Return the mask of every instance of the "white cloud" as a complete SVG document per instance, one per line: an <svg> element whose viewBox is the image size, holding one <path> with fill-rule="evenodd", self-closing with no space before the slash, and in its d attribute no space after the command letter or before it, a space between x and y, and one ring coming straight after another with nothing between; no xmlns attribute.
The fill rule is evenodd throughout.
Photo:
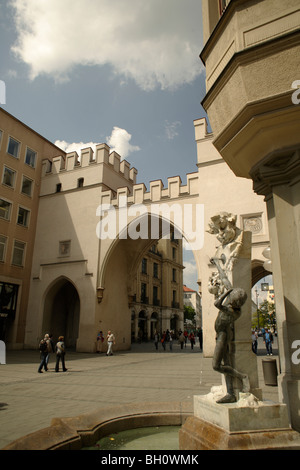
<svg viewBox="0 0 300 470"><path fill-rule="evenodd" d="M165 129L166 135L168 140L173 140L178 134L177 130L178 128L181 124L182 123L178 121L170 123L167 120L165 123Z"/></svg>
<svg viewBox="0 0 300 470"><path fill-rule="evenodd" d="M82 142L74 143L69 143L63 140L64 141L58 140L56 140L54 144L63 150L67 153L73 152L76 151L80 158L81 153L81 149L91 147L95 153L95 148L97 144L98 143L90 142L86 143Z"/></svg>
<svg viewBox="0 0 300 470"><path fill-rule="evenodd" d="M140 147L129 144L132 137L126 130L118 127L114 127L111 135L107 139L107 144L110 146L111 150L117 152L122 158L126 159L129 154L135 151L139 151Z"/></svg>
<svg viewBox="0 0 300 470"><path fill-rule="evenodd" d="M115 151L121 156L121 160L127 158L130 153L140 150L140 148L129 143L132 137L125 129L114 127L110 136L107 137L107 144L110 148L111 152ZM95 148L98 143L92 142L79 142L69 143L63 140L56 140L54 144L63 150L68 153L76 151L80 157L81 153L81 149L91 147L95 153Z"/></svg>
<svg viewBox="0 0 300 470"><path fill-rule="evenodd" d="M57 82L70 79L74 65L111 65L113 72L119 76L120 80L133 79L143 90L151 90L158 86L163 89L176 87L182 84L191 82L204 70L198 57L202 46L201 19L201 2L197 0L154 0L148 1L129 0L11 0L17 32L17 40L13 49L18 58L29 65L31 80L43 74L51 75Z"/></svg>

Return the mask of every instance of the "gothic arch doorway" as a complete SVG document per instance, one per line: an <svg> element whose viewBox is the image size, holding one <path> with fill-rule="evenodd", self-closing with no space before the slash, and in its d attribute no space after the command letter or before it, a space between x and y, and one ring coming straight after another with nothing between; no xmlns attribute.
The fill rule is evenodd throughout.
<svg viewBox="0 0 300 470"><path fill-rule="evenodd" d="M56 280L49 289L45 297L43 323L43 333L52 333L55 342L59 336L64 335L66 347L71 348L76 348L76 342L78 337L80 310L80 299L76 288L67 278L61 278Z"/></svg>

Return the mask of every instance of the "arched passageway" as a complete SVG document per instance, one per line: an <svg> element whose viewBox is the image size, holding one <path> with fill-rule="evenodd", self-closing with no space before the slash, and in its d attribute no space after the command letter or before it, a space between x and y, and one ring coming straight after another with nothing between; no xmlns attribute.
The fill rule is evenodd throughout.
<svg viewBox="0 0 300 470"><path fill-rule="evenodd" d="M61 278L52 285L45 296L43 322L43 333L52 333L54 341L60 336L64 336L66 347L71 348L76 348L76 342L78 337L80 310L80 301L78 293L73 284L67 278Z"/></svg>
<svg viewBox="0 0 300 470"><path fill-rule="evenodd" d="M263 263L264 265L264 261L260 260L253 260L251 264L252 272L252 287L261 279L272 274L264 268Z"/></svg>
<svg viewBox="0 0 300 470"><path fill-rule="evenodd" d="M182 239L185 235L178 232L175 237L176 227L169 221L170 233L159 230L157 238L152 238L151 225L147 215L137 219L141 226L146 220L149 232L142 237L133 238L122 234L112 242L106 239L102 240L103 258L99 275L99 284L103 293L97 314L97 318L104 330L112 329L118 339L117 347L124 349L129 349L132 341L148 341L154 338L154 332L170 329L171 318L176 311L178 316L173 318L174 331L178 329L180 321L183 329L182 252ZM158 250L156 244L162 242ZM157 219L161 224L161 218Z"/></svg>

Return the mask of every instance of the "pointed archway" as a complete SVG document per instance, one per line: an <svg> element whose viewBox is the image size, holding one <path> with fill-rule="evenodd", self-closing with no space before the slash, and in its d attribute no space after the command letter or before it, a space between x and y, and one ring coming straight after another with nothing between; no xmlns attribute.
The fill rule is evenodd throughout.
<svg viewBox="0 0 300 470"><path fill-rule="evenodd" d="M43 326L43 332L46 333L53 334L54 342L60 336L64 336L66 347L71 348L76 348L76 342L78 337L80 310L80 300L76 287L66 278L62 277L54 282L49 289L45 297L44 305Z"/></svg>

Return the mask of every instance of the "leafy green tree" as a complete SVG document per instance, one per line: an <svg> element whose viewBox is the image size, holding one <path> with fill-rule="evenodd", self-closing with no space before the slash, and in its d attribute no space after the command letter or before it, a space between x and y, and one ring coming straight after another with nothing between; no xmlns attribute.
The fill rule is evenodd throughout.
<svg viewBox="0 0 300 470"><path fill-rule="evenodd" d="M188 321L187 320L191 321L194 326L196 325L196 323L195 319L196 313L192 306L186 306L185 304L184 309L184 322Z"/></svg>
<svg viewBox="0 0 300 470"><path fill-rule="evenodd" d="M258 321L259 323L259 328L266 327L271 327L276 328L276 318L275 305L271 302L266 301L268 300L264 300L260 305L258 310L254 314L252 318L252 328L256 328L258 325Z"/></svg>

